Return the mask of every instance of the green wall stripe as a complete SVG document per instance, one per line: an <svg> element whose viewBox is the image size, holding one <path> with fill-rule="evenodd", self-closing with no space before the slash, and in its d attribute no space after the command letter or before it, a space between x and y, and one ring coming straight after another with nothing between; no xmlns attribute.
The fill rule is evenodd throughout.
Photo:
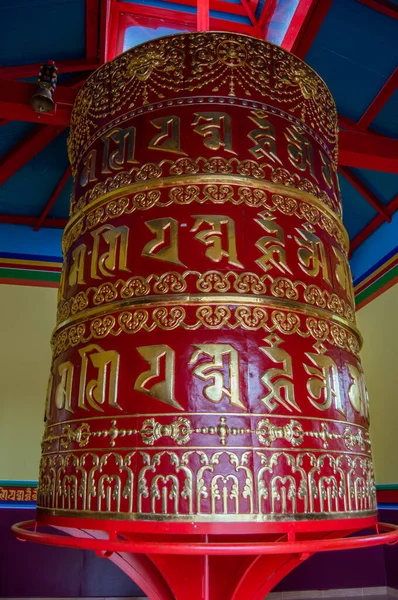
<svg viewBox="0 0 398 600"><path fill-rule="evenodd" d="M368 297L376 292L382 287L388 283L393 279L398 276L398 265L396 265L388 271L378 279L361 292L355 296L355 304L357 305L367 299Z"/></svg>
<svg viewBox="0 0 398 600"><path fill-rule="evenodd" d="M0 268L0 278L9 279L27 280L36 281L43 281L60 282L60 273L52 271L42 271L32 270L16 269Z"/></svg>

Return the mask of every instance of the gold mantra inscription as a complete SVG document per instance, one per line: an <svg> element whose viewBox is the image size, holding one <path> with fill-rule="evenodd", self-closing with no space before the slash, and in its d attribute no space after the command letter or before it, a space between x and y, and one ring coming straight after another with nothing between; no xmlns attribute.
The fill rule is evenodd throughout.
<svg viewBox="0 0 398 600"><path fill-rule="evenodd" d="M100 138L100 149L91 149L83 160L79 182L84 189L88 184L97 182L99 165L101 165L101 175L107 175L138 163L135 157L137 131L136 127L130 126L124 129L115 126ZM246 134L249 144L247 150L257 161L265 159L276 165L283 165L278 153L275 127L269 114L263 110L251 110L244 120L239 120L239 130L247 123L256 127ZM215 152L223 151L236 156L232 140L232 120L230 115L224 112L213 112L194 112L191 122L192 131L203 139L203 145L208 149ZM290 124L284 131L287 147L288 159L294 168L316 180L313 145L303 129L296 125ZM188 156L187 152L181 147L180 131L181 127L180 118L175 115L166 115L149 121L156 132L146 144L149 150ZM338 181L335 166L322 150L318 150L317 161L319 172L329 189L333 190L335 197L339 197Z"/></svg>
<svg viewBox="0 0 398 600"><path fill-rule="evenodd" d="M120 356L116 351L105 351L97 344L91 344L78 350L82 361L77 370L80 375L77 405L79 409L92 410L103 412L102 406L106 404L117 409L122 410L117 401L118 380ZM75 366L68 360L58 366L58 381L54 394L54 402L57 409L73 413L72 400L72 388L75 375ZM47 417L51 406L47 402ZM54 383L50 381L50 386Z"/></svg>
<svg viewBox="0 0 398 600"><path fill-rule="evenodd" d="M93 240L91 249L84 242L73 249L70 256L70 262L66 262L61 278L60 291L60 298L65 298L65 285L78 286L87 284L86 262L88 263L90 278L101 279L105 277L114 277L117 272L122 271L131 272L128 263L128 250L129 228L124 226L103 225L90 233ZM331 287L331 272L334 268L335 281L346 293L349 299L354 298L349 267L346 259L340 250L333 246L333 264L326 254L325 246L319 237L306 229L296 228L297 235L293 236L296 244L296 255L293 259L292 242L288 250L291 260L296 260L301 270L310 278L320 278ZM226 215L192 215L194 223L190 230L196 240L205 246L204 256L215 264L225 260L229 265L242 269L246 268L238 258L235 221ZM274 219L273 215L265 211L253 220L268 234L259 238L255 244L261 255L254 261L265 273L278 271L284 275L292 274L288 261L284 230ZM141 253L143 257L186 267L180 257L179 242L180 223L171 216L146 221L145 225L155 237L144 244Z"/></svg>
<svg viewBox="0 0 398 600"><path fill-rule="evenodd" d="M293 357L284 349L280 348L284 340L273 334L264 339L267 345L259 348L274 366L265 370L260 379L266 393L258 399L270 413L282 408L292 413L302 413L295 395L294 372L301 371L309 376L307 380L308 401L318 410L323 412L333 407L346 417L346 409L342 400L344 391L340 389L337 364L320 341L314 345L315 352L306 352L307 363L293 365ZM120 356L115 350L105 350L95 343L79 349L81 364L77 366L68 361L59 364L50 380L46 413L49 419L51 410L50 401L52 388L55 384L53 399L56 409L73 413L73 384L76 370L79 377L79 389L76 408L100 412L104 412L103 406L108 405L119 410L124 410L118 403L118 381L120 365ZM239 352L229 343L193 344L193 350L188 363L193 377L205 384L200 392L204 400L217 405L224 400L232 406L245 411L249 408L241 397ZM135 348L148 367L136 379L132 389L179 410L185 410L175 396L176 359L174 349L167 345L149 345ZM348 396L353 410L364 418L368 418L368 399L362 369L349 363L347 367L350 382Z"/></svg>
<svg viewBox="0 0 398 600"><path fill-rule="evenodd" d="M239 369L239 363L238 352L229 344L195 344L197 349L192 355L189 364L196 364L203 356L213 361L209 362L202 362L193 370L193 374L203 381L208 382L202 391L205 398L214 403L219 403L225 396L231 405L247 410L240 398ZM227 368L228 375L226 379L224 372L224 363L226 359L228 367Z"/></svg>

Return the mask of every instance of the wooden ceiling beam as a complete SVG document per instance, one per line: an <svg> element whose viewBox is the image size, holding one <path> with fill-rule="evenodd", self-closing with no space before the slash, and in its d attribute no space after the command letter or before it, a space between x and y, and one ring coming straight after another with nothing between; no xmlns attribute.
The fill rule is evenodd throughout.
<svg viewBox="0 0 398 600"><path fill-rule="evenodd" d="M68 167L62 176L52 194L36 223L34 230L37 231L41 228L51 209L54 205L65 186L71 175L71 168L69 165Z"/></svg>
<svg viewBox="0 0 398 600"><path fill-rule="evenodd" d="M22 167L27 163L59 135L64 131L64 128L39 125L35 128L8 151L0 160L0 186L16 173Z"/></svg>
<svg viewBox="0 0 398 600"><path fill-rule="evenodd" d="M384 218L379 214L378 214L366 225L364 229L359 232L353 239L350 244L350 255L371 235L385 222ZM398 194L386 207L388 214L392 217L394 213L398 210Z"/></svg>
<svg viewBox="0 0 398 600"><path fill-rule="evenodd" d="M127 2L119 1L115 3L115 8L121 13L130 14L134 17L137 17L141 25L153 24L153 20L159 19L165 22L178 23L181 25L185 25L191 30L195 31L197 26L197 15L192 13L187 13L171 9L152 7L147 6L143 4L138 4ZM229 21L227 19L215 18L210 16L210 29L218 31L232 31L253 36L253 28L251 25ZM224 4L230 6L229 2Z"/></svg>
<svg viewBox="0 0 398 600"><path fill-rule="evenodd" d="M398 87L398 67L397 67L379 92L357 123L358 127L364 130L369 126Z"/></svg>
<svg viewBox="0 0 398 600"><path fill-rule="evenodd" d="M303 59L306 55L314 40L332 4L333 0L300 0L294 15L282 42L281 46Z"/></svg>
<svg viewBox="0 0 398 600"><path fill-rule="evenodd" d="M0 214L0 223L5 224L27 225L28 226L35 227L38 221L38 217L33 217L18 215L14 215ZM66 225L68 221L67 219L48 218L43 221L42 226L48 228L59 228L63 229Z"/></svg>
<svg viewBox="0 0 398 600"><path fill-rule="evenodd" d="M67 127L69 125L72 107L77 94L78 90L71 87L63 86L58 86L54 94L55 110L49 113L37 113L29 104L30 99L36 90L36 84L32 83L11 80L2 83L0 86L0 119L5 120L16 120Z"/></svg>
<svg viewBox="0 0 398 600"><path fill-rule="evenodd" d="M85 10L86 54L86 59L90 60L91 59L99 60L99 36L100 14L100 9L99 0L86 0L85 5Z"/></svg>
<svg viewBox="0 0 398 600"><path fill-rule="evenodd" d="M208 31L210 27L210 7L209 0L198 0L197 5L197 31Z"/></svg>
<svg viewBox="0 0 398 600"><path fill-rule="evenodd" d="M366 133L361 133L351 130L341 130L339 136L339 165L380 171L398 174L398 140L368 132Z"/></svg>
<svg viewBox="0 0 398 600"><path fill-rule="evenodd" d="M358 2L387 16L398 20L398 8L396 4L387 0L357 0Z"/></svg>
<svg viewBox="0 0 398 600"><path fill-rule="evenodd" d="M386 209L385 205L375 196L354 172L350 168L340 166L339 171L344 177L361 195L383 218L386 222L391 222L391 216Z"/></svg>
<svg viewBox="0 0 398 600"><path fill-rule="evenodd" d="M13 66L0 68L0 79L5 80L20 79L30 77L38 77L41 65L40 63L32 63L23 65ZM99 64L97 59L85 59L70 60L58 61L57 60L56 65L58 69L58 73L73 73L83 71L91 71L97 68Z"/></svg>

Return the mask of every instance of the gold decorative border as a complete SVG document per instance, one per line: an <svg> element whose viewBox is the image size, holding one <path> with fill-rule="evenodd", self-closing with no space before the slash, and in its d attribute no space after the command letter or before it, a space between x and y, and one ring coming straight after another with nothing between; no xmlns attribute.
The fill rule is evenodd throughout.
<svg viewBox="0 0 398 600"><path fill-rule="evenodd" d="M299 288L302 287L303 299L306 304L328 310L355 325L355 312L353 307L347 302L336 294L320 288L314 284L307 284L299 280L294 281L286 277L272 278L268 273L260 275L253 272L237 273L233 271L224 272L213 270L202 273L190 270L180 273L175 271L165 272L160 275L152 274L145 277L139 275L133 276L126 280L119 279L114 283L110 281L104 282L97 287L89 287L85 290L80 291L68 299L59 303L57 314L57 323L64 321L71 315L77 315L87 308L91 300L94 306L112 303L119 298L124 299L136 297L147 297L152 293L162 296L186 292L188 285L187 280L190 276L196 278L195 286L198 291L204 293L216 292L220 294L229 292L232 286L234 292L245 294L265 295L269 285L269 290L274 297L283 298L296 301L299 297Z"/></svg>
<svg viewBox="0 0 398 600"><path fill-rule="evenodd" d="M363 452L370 453L371 444L368 431L363 434L361 426L357 428L354 424L347 425L342 433L330 431L328 425L320 419L313 419L321 428L305 430L298 417L287 422L283 425L277 425L273 422L275 417L259 419L255 427L231 426L228 420L232 417L213 415L213 419L218 417L218 423L214 422L204 427L196 427L191 420L197 416L191 412L191 418L181 415L168 422L162 422L149 415L142 422L139 428L127 428L118 426L117 419L111 420L111 425L104 429L92 430L87 422L81 422L77 427L73 428L68 424L64 425L61 433L55 435L46 431L42 440L42 448L43 456L52 450L53 442L59 442L62 449L67 450L75 443L81 448L86 447L90 442L91 438L104 438L109 441L109 446L114 447L117 439L140 435L142 444L153 446L159 439L168 438L173 441L179 446L186 446L194 434L209 436L217 436L220 445L225 446L237 436L247 434L256 436L260 445L268 447L276 441L284 441L294 447L301 447L306 437L322 441L323 448L328 449L330 441L337 440L342 441L349 450L353 450L357 446ZM240 420L251 420L250 415L242 417L236 416Z"/></svg>
<svg viewBox="0 0 398 600"><path fill-rule="evenodd" d="M344 327L361 339L361 335L359 331L354 325L343 318L319 307L310 307L304 303L281 298L274 298L267 296L247 294L244 295L224 293L220 294L177 294L167 298L156 296L148 296L125 299L114 302L104 307L95 307L86 309L79 314L71 317L57 325L53 333L57 333L65 327L73 325L101 316L131 308L136 306L148 308L149 307L190 306L206 307L210 305L223 308L228 306L247 307L260 307L287 310L292 312L325 319Z"/></svg>
<svg viewBox="0 0 398 600"><path fill-rule="evenodd" d="M247 416L241 413L231 412L222 412L223 416L232 417L237 417L246 416L262 418L291 419L291 415L286 415L263 412L265 413L250 412ZM85 417L84 421L121 419L132 418L148 418L148 413L133 413L131 414L101 415L90 417ZM327 423L354 426L362 429L368 433L368 427L348 421L328 418L322 418L321 421ZM174 413L170 412L156 413L151 413L150 416L158 418L178 416L186 416L190 417L194 413L179 411ZM47 422L46 429L48 429L67 424L81 422L81 417L74 419L69 419L52 423ZM213 416L219 413L204 411L196 411L194 414L198 416ZM317 420L316 417L305 415L299 415L296 419L303 420Z"/></svg>
<svg viewBox="0 0 398 600"><path fill-rule="evenodd" d="M211 330L226 328L234 330L238 327L247 330L255 331L260 329L270 333L276 330L285 335L297 334L302 337L311 337L318 341L325 341L337 347L348 351L357 357L363 340L355 327L336 316L332 318L326 310L327 318L319 318L319 310L309 310L307 306L301 311L305 317L304 324L296 307L294 312L285 312L289 309L267 311L266 307L261 305L261 299L254 298L254 305L245 304L238 300L234 309L229 305L222 305L217 298L212 304L190 302L191 306L197 306L194 316L188 315L183 305L163 306L157 301L148 311L143 303L138 308L127 310L122 305L118 317L111 314L96 316L91 322L83 315L71 326L67 322L62 324L54 331L52 342L55 357L68 349L93 339L103 339L109 335L117 336L123 333L134 334L142 330L152 332L158 328L165 331L171 331L179 327L191 331L204 327ZM284 305L285 301L280 301L280 306ZM183 300L184 305L188 303L187 299Z"/></svg>
<svg viewBox="0 0 398 600"><path fill-rule="evenodd" d="M86 511L62 509L52 509L37 505L37 511L44 516L57 516L73 518L88 518L102 520L106 519L130 521L159 522L176 522L215 523L220 522L231 523L261 523L284 522L325 521L342 520L347 520L356 518L377 517L377 510L349 511L333 513L318 513L292 514L287 513L283 514L233 514L229 513L225 515L221 513L211 514L202 513L198 514L176 514L164 515L157 513L135 513Z"/></svg>

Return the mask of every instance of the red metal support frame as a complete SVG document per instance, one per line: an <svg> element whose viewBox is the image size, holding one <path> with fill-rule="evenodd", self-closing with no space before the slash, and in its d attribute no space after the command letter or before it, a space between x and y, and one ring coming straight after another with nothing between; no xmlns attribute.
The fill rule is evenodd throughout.
<svg viewBox="0 0 398 600"><path fill-rule="evenodd" d="M210 16L209 18L210 5L209 0L197 0L197 31L208 31L210 27Z"/></svg>
<svg viewBox="0 0 398 600"><path fill-rule="evenodd" d="M271 21L273 15L276 9L278 4L277 0L267 0L258 21L258 26L260 30L262 39L267 39L269 25Z"/></svg>
<svg viewBox="0 0 398 600"><path fill-rule="evenodd" d="M357 0L358 2L387 16L398 20L398 8L396 4L387 0Z"/></svg>
<svg viewBox="0 0 398 600"><path fill-rule="evenodd" d="M397 67L367 109L360 119L357 124L360 129L367 129L368 127L398 87L398 67Z"/></svg>
<svg viewBox="0 0 398 600"><path fill-rule="evenodd" d="M246 15L248 16L250 20L252 25L256 30L255 36L259 38L260 31L258 27L258 22L252 9L248 1L249 0L240 0L240 2L244 10ZM199 3L200 0L198 0L198 5Z"/></svg>
<svg viewBox="0 0 398 600"><path fill-rule="evenodd" d="M119 11L118 3L112 3L112 0L100 0L100 19L99 42L99 60L101 64L115 57L110 52L109 43L110 39L110 30L111 14L113 19L115 17L114 13Z"/></svg>
<svg viewBox="0 0 398 600"><path fill-rule="evenodd" d="M60 134L65 130L61 127L38 126L8 151L0 160L0 186L6 181L37 154Z"/></svg>
<svg viewBox="0 0 398 600"><path fill-rule="evenodd" d="M100 11L99 0L86 0L85 4L86 8L85 16L86 20L85 26L86 36L86 58L99 60L99 25Z"/></svg>
<svg viewBox="0 0 398 600"><path fill-rule="evenodd" d="M0 223L4 224L4 223L8 224L25 225L35 227L38 221L38 217L33 217L18 215L14 215L0 214ZM48 228L59 228L63 229L66 225L68 221L67 219L53 218L49 218L44 220L41 226Z"/></svg>
<svg viewBox="0 0 398 600"><path fill-rule="evenodd" d="M346 167L339 167L339 171L345 178L362 196L383 218L386 222L391 222L391 216L386 209L385 205L375 196L352 170Z"/></svg>
<svg viewBox="0 0 398 600"><path fill-rule="evenodd" d="M398 174L398 140L371 133L360 133L355 131L341 130L339 137L339 165L375 170Z"/></svg>
<svg viewBox="0 0 398 600"><path fill-rule="evenodd" d="M65 86L58 86L54 94L55 110L49 113L38 114L29 104L29 100L36 90L36 85L32 83L9 80L0 84L0 119L5 120L17 120L67 127L69 124L72 107L78 90Z"/></svg>
<svg viewBox="0 0 398 600"><path fill-rule="evenodd" d="M38 76L40 69L40 64L35 63L23 65L6 67L0 69L0 79L5 80L19 79ZM58 73L70 73L93 70L99 66L98 60L94 59L85 59L58 61L57 62Z"/></svg>
<svg viewBox="0 0 398 600"><path fill-rule="evenodd" d="M351 255L358 247L384 223L385 223L385 219L379 214L370 221L370 223L354 237L350 244L350 251ZM398 194L385 208L389 215L392 217L394 213L398 210Z"/></svg>
<svg viewBox="0 0 398 600"><path fill-rule="evenodd" d="M53 193L48 201L39 218L34 228L35 232L39 230L43 224L52 207L53 207L55 203L66 184L71 175L71 168L69 165L68 167L59 181Z"/></svg>
<svg viewBox="0 0 398 600"><path fill-rule="evenodd" d="M187 27L195 31L197 26L197 18L196 14L188 13L162 8L149 7L144 5L121 1L115 4L115 8L121 13L131 14L133 17L137 17L142 25L153 26L153 20L159 19L166 23L169 22L175 23L182 22L186 23ZM220 31L232 31L253 36L253 26L230 21L223 19L210 17L210 29ZM228 6L230 4L224 3Z"/></svg>
<svg viewBox="0 0 398 600"><path fill-rule="evenodd" d="M298 4L282 41L281 47L291 51L306 21L317 3L317 0L299 0Z"/></svg>
<svg viewBox="0 0 398 600"><path fill-rule="evenodd" d="M298 13L297 20L293 17L291 25L296 32L296 36L293 40L293 28L291 33L287 32L284 37L289 40L288 47L284 45L285 38L282 43L282 46L301 58L305 57L315 38L332 4L333 0L316 0L303 6L303 12ZM306 8L309 10L303 20L303 13Z"/></svg>

